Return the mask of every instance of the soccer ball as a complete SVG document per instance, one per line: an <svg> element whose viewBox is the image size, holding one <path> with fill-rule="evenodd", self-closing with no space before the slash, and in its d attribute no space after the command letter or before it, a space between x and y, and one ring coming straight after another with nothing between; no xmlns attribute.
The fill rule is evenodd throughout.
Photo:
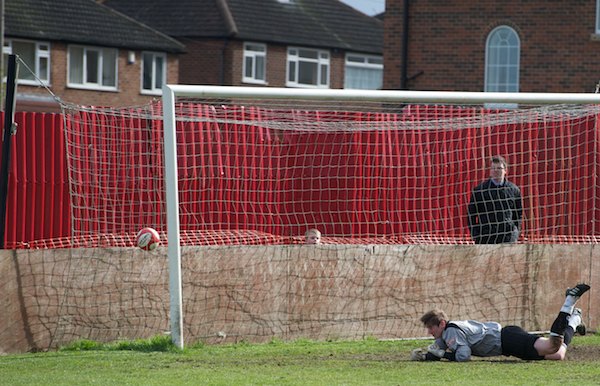
<svg viewBox="0 0 600 386"><path fill-rule="evenodd" d="M156 230L150 227L145 227L138 232L136 236L136 243L138 247L144 250L149 251L154 250L160 243L160 236Z"/></svg>

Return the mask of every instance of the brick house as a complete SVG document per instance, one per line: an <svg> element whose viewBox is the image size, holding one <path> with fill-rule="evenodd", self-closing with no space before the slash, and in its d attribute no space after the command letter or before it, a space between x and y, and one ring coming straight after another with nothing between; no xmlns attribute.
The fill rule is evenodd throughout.
<svg viewBox="0 0 600 386"><path fill-rule="evenodd" d="M600 77L600 19L598 11L600 0L576 1L541 0L537 1L512 0L500 1L480 1L386 0L384 47L385 66L384 88L389 89L521 92L593 92Z"/></svg>
<svg viewBox="0 0 600 386"><path fill-rule="evenodd" d="M111 7L184 43L188 52L180 57L180 84L331 88L378 89L382 87L383 69L382 49L383 45L383 24L380 20L366 15L336 0L104 0L103 4Z"/></svg>
<svg viewBox="0 0 600 386"><path fill-rule="evenodd" d="M58 111L58 105L47 88L62 100L72 103L111 106L126 106L146 103L160 94L164 79L174 83L178 82L178 55L185 51L185 47L174 39L91 0L5 0L5 15L4 54L17 54L24 64L19 64L17 96L17 110L42 111Z"/></svg>

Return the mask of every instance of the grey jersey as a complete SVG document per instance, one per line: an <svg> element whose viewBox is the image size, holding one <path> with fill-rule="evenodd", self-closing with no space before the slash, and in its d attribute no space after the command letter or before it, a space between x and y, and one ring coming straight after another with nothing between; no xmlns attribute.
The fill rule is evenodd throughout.
<svg viewBox="0 0 600 386"><path fill-rule="evenodd" d="M449 349L454 352L456 361L470 361L471 355L483 357L496 356L502 355L501 338L501 324L494 322L481 322L470 320L464 321L450 321L442 334L441 339L437 339L436 342L440 348Z"/></svg>

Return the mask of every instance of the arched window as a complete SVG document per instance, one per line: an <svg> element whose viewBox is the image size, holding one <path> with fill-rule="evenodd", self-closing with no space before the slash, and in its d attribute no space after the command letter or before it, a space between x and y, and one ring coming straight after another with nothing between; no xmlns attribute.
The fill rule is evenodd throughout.
<svg viewBox="0 0 600 386"><path fill-rule="evenodd" d="M490 32L487 39L486 46L485 79L485 92L519 92L519 86L520 39L514 29L508 26L499 26Z"/></svg>
<svg viewBox="0 0 600 386"><path fill-rule="evenodd" d="M596 3L596 19L595 34L600 34L600 0L597 0Z"/></svg>

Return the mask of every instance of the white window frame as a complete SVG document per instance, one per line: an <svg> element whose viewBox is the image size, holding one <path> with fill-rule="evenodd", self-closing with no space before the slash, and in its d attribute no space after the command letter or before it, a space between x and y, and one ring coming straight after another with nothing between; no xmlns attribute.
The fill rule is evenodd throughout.
<svg viewBox="0 0 600 386"><path fill-rule="evenodd" d="M519 36L514 29L507 25L503 25L495 28L489 33L486 42L485 73L485 81L484 90L487 92L519 92L520 54L521 45ZM506 38L501 38L501 44L494 45L493 39L501 32L506 32L511 34L510 38L516 38L516 44L512 45ZM507 89L500 90L499 85L505 85Z"/></svg>
<svg viewBox="0 0 600 386"><path fill-rule="evenodd" d="M24 85L32 85L36 86L41 84L46 85L50 85L50 71L51 67L50 58L50 52L51 46L49 42L34 41L21 39L8 39L4 41L3 54L5 55L9 55L13 54L13 42L29 43L34 45L35 53L34 63L29 63L27 64L34 73L37 79L24 79L18 77L30 70L22 67L18 73L17 83ZM42 62L46 60L46 67L42 74Z"/></svg>
<svg viewBox="0 0 600 386"><path fill-rule="evenodd" d="M330 52L327 50L323 50L300 47L288 47L287 54L286 79L286 86L293 87L316 88L329 88L330 82ZM316 64L316 84L299 82L301 64ZM301 52L310 52L315 53L316 58L307 57L301 55Z"/></svg>
<svg viewBox="0 0 600 386"><path fill-rule="evenodd" d="M375 70L379 70L381 73L381 82L380 86L375 89L381 89L383 86L383 57L379 55L372 55L356 53L346 53L345 59L344 80L344 89L351 89L348 84L349 80L348 75L348 68L368 69Z"/></svg>
<svg viewBox="0 0 600 386"><path fill-rule="evenodd" d="M595 29L595 34L600 35L600 0L596 0L596 10Z"/></svg>
<svg viewBox="0 0 600 386"><path fill-rule="evenodd" d="M244 45L243 55L242 82L256 84L266 84L266 72L267 50L267 44L250 42L245 42ZM252 67L251 71L252 75L247 77L247 64L248 60L252 63ZM263 76L263 80L259 76L259 67L257 63L261 57L262 59L262 64L261 68ZM253 47L260 48L260 50L252 49Z"/></svg>
<svg viewBox="0 0 600 386"><path fill-rule="evenodd" d="M68 45L67 66L67 86L73 88L108 91L117 91L118 87L118 66L119 52L116 48L102 47L75 45ZM73 49L81 49L83 54L81 59L82 65L82 79L81 83L71 81L71 74L73 70L71 67L72 63ZM114 58L114 67L113 71L114 75L114 85L110 84L103 84L104 66L104 56L109 53L112 53ZM97 64L97 82L91 82L87 81L88 77L87 68L87 62L90 53L98 53Z"/></svg>
<svg viewBox="0 0 600 386"><path fill-rule="evenodd" d="M166 53L158 52L143 51L141 54L140 83L140 93L147 95L162 95L162 86L167 82L167 57ZM147 57L151 57L151 74L150 74L152 86L151 88L144 88L144 83L146 72L146 61ZM161 59L163 63L161 72L162 82L157 77L157 59Z"/></svg>

